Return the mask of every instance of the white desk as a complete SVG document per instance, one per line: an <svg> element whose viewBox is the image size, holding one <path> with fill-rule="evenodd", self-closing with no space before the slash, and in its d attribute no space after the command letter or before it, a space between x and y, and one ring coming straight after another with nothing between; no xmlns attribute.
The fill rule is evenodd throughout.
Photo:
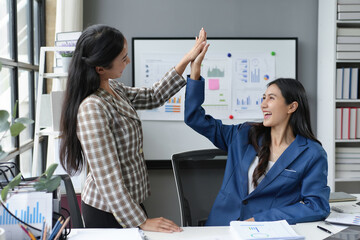
<svg viewBox="0 0 360 240"><path fill-rule="evenodd" d="M230 231L229 227L223 226L225 227L184 227L182 232L176 233L165 233L153 232L145 231L145 234L149 240L232 240ZM345 226L334 225L332 224L326 224L323 220L318 222L300 223L295 225L291 225L296 232L300 235L305 236L305 240L316 240L323 239L331 235L317 228L318 225L323 227L329 230L333 233L339 232L341 230L345 228ZM73 239L71 237L77 231L77 235L87 231L87 229L73 229L72 234L69 235L69 240ZM331 206L342 205L347 204L353 204L354 201L349 202L331 203ZM98 229L98 231L103 232L108 231L105 229ZM360 198L360 194L353 194L358 197L358 202ZM114 238L106 238L109 239L119 239L119 237L114 236ZM83 239L81 238L75 238L78 239ZM88 240L88 238L83 238L86 239Z"/></svg>
<svg viewBox="0 0 360 240"><path fill-rule="evenodd" d="M153 232L145 231L145 235L147 236L149 240L232 240L230 231L228 227L184 227L183 232L177 233L170 233L172 234L165 233ZM303 223L295 225L292 225L293 229L300 235L305 236L305 240L316 240L323 239L331 235L317 228L317 225L323 226L328 229L332 232L335 233L345 228L333 225L328 225L321 221L322 222L317 222Z"/></svg>

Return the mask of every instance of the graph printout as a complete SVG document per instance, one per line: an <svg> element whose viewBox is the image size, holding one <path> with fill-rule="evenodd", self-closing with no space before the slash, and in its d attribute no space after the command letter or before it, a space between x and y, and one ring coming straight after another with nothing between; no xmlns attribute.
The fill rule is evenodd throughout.
<svg viewBox="0 0 360 240"><path fill-rule="evenodd" d="M201 73L205 80L205 100L203 106L207 113L218 119L228 119L230 115L235 118L240 119L262 119L262 115L260 107L267 83L275 79L275 57L268 52L252 53L240 53L222 53L208 54L203 61ZM139 83L139 87L150 87L162 78L166 72L176 65L182 56L178 54L143 54L141 57L142 70L139 78L142 82ZM150 110L144 110L138 112L142 120L174 120L183 121L184 111L185 87L174 96L161 107ZM185 79L190 72L190 67L188 66L183 75Z"/></svg>
<svg viewBox="0 0 360 240"><path fill-rule="evenodd" d="M286 239L301 240L306 239L302 236L299 236L285 220L279 220L281 221L263 222L256 222L234 221L230 221L230 230L235 239L281 239L285 240Z"/></svg>
<svg viewBox="0 0 360 240"><path fill-rule="evenodd" d="M46 222L51 224L52 220L53 205L52 204L52 193L38 192L22 192L20 193L12 194L5 203L6 208L8 208L16 217L25 222L36 228L41 229L43 225L43 221L46 220ZM6 235L6 240L11 240L28 239L28 237L20 227L19 224L20 222L13 217L0 205L0 226L5 229ZM34 229L33 233L37 233Z"/></svg>
<svg viewBox="0 0 360 240"><path fill-rule="evenodd" d="M157 82L163 78L166 73L180 61L182 55L176 54L143 54L141 57L142 70L140 74L140 78L142 82L139 83L139 87L151 87ZM138 111L139 115L142 120L174 120L183 121L184 109L185 89L183 88L162 106L151 110L142 110ZM184 71L184 76L190 73L189 67Z"/></svg>

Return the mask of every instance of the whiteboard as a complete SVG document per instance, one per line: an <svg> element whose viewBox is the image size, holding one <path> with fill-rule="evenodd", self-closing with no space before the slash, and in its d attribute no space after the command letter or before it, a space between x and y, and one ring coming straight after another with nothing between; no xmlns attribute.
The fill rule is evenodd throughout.
<svg viewBox="0 0 360 240"><path fill-rule="evenodd" d="M208 38L210 46L203 63L202 74L205 79L205 85L214 91L205 91L205 110L215 117L220 119L226 124L236 124L246 121L261 121L261 114L259 103L253 99L247 105L246 98L253 98L257 95L261 98L268 82L280 77L297 78L297 38ZM213 144L208 140L194 131L183 122L183 112L185 87L169 101L168 107L171 101L179 102L179 106L171 109L171 114L167 114L165 106L151 111L139 111L143 129L144 139L144 152L146 160L170 160L173 153L210 148L214 148ZM140 87L150 87L154 81L159 80L169 69L177 64L185 53L189 51L194 43L194 39L190 38L133 38L132 44L133 76L133 86ZM266 72L269 74L257 74L256 69L244 68L243 66L253 66L257 62L262 73ZM218 99L210 94L222 90L228 92L221 94L222 98ZM219 73L218 78L208 77L210 72L215 73L215 69ZM246 79L241 79L241 71L245 71L249 73ZM245 105L236 107L236 102L245 100ZM189 65L183 75L184 79L190 71ZM238 85L242 81L253 85ZM219 105L220 100L227 104ZM252 96L248 94L253 90ZM220 86L226 86L223 90ZM247 88L241 86L252 86Z"/></svg>

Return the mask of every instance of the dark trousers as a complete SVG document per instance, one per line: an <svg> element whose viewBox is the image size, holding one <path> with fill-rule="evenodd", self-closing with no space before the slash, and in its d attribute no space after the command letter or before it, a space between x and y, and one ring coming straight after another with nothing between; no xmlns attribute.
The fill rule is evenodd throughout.
<svg viewBox="0 0 360 240"><path fill-rule="evenodd" d="M85 225L85 228L122 228L122 227L117 221L113 215L114 214L110 213L100 210L89 205L88 205L82 201L81 202L81 210ZM143 205L144 204L140 204L146 215L147 215L146 211Z"/></svg>

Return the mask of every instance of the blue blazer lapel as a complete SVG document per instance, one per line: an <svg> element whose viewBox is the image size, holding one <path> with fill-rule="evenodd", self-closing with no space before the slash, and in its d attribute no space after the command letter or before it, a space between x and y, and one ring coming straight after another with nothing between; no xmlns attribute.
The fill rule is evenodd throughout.
<svg viewBox="0 0 360 240"><path fill-rule="evenodd" d="M282 172L307 148L307 139L299 135L297 135L295 139L283 153L276 162L273 167L272 167L258 186L249 196L255 195L256 193L261 191L267 186Z"/></svg>

